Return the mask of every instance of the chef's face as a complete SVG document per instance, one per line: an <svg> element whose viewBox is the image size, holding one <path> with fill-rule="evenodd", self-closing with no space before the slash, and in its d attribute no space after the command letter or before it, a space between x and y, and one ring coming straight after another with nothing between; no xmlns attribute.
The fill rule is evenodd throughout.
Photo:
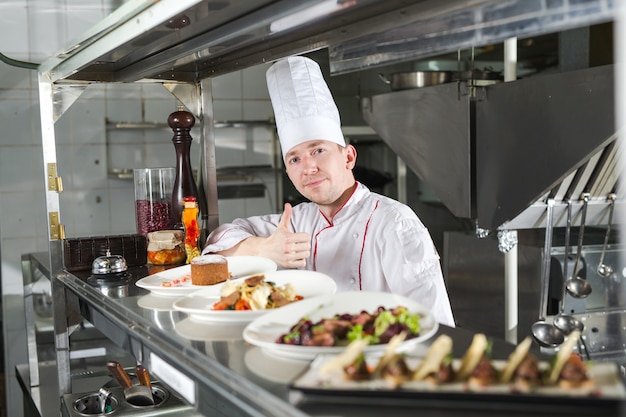
<svg viewBox="0 0 626 417"><path fill-rule="evenodd" d="M290 149L285 156L286 171L290 179L298 191L309 200L321 206L327 206L344 205L346 192L350 196L355 181L352 171L356 161L356 149L351 145L343 147L333 142L322 140L311 140L298 145Z"/></svg>

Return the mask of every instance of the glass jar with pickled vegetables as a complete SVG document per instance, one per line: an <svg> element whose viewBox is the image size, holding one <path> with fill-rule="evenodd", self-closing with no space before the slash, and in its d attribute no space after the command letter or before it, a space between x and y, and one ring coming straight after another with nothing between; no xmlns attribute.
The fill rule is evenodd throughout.
<svg viewBox="0 0 626 417"><path fill-rule="evenodd" d="M187 256L186 263L190 263L192 259L200 255L200 251L198 245L199 234L200 234L198 222L199 207L195 196L187 196L183 198L183 206L182 221L185 233L184 243L185 251Z"/></svg>
<svg viewBox="0 0 626 417"><path fill-rule="evenodd" d="M148 262L154 265L180 265L185 262L187 255L184 248L184 232L181 230L162 230L148 233L148 237L147 256Z"/></svg>

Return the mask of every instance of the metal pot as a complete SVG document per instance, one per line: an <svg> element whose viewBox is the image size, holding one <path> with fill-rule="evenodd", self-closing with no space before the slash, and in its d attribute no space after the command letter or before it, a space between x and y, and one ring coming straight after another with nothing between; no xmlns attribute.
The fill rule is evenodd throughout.
<svg viewBox="0 0 626 417"><path fill-rule="evenodd" d="M490 69L471 69L473 70L459 71L454 74L454 80L469 81L488 82L492 83L503 80L503 76L502 72L498 71L494 71Z"/></svg>
<svg viewBox="0 0 626 417"><path fill-rule="evenodd" d="M391 86L392 91L418 88L437 85L452 82L454 73L450 71L416 71L412 72L396 73L391 75L391 80L382 74L378 74L381 80Z"/></svg>

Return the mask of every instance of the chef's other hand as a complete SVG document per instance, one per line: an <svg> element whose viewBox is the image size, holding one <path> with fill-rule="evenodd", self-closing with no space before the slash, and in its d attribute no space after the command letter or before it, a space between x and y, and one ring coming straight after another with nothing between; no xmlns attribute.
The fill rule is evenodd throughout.
<svg viewBox="0 0 626 417"><path fill-rule="evenodd" d="M268 237L260 248L260 255L274 260L280 268L302 268L306 266L306 261L310 254L311 244L311 237L308 233L300 232L292 232L290 228L290 224L292 213L292 207L290 203L285 203L282 217L274 233Z"/></svg>

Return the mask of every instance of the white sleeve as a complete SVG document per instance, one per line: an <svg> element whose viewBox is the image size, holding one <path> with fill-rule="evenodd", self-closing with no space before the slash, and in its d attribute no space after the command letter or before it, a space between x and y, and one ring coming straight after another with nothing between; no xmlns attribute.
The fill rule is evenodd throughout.
<svg viewBox="0 0 626 417"><path fill-rule="evenodd" d="M393 227L387 227L385 231L387 237L383 240L387 243L381 246L382 252L382 266L387 283L392 292L400 294L413 299L431 310L436 320L441 323L454 327L454 320L440 264L440 259L428 230L421 223L418 219L410 219L404 218L393 224Z"/></svg>
<svg viewBox="0 0 626 417"><path fill-rule="evenodd" d="M270 214L272 215L256 216L244 219L236 219L231 223L226 223L213 230L208 237L205 246L202 251L202 254L213 253L231 248L243 240L251 236L268 236L272 234L280 220L280 214Z"/></svg>

